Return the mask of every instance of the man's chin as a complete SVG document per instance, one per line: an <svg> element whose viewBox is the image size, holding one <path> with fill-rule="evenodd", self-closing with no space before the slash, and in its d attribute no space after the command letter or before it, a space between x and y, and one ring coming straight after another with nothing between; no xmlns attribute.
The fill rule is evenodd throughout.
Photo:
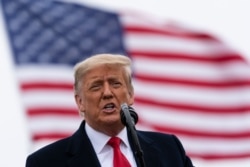
<svg viewBox="0 0 250 167"><path fill-rule="evenodd" d="M106 119L104 122L104 124L109 125L117 125L121 123L121 121L116 119Z"/></svg>

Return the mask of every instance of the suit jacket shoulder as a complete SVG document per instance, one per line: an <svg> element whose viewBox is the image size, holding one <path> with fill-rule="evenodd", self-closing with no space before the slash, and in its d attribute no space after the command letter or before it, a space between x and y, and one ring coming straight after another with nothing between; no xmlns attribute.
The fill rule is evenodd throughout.
<svg viewBox="0 0 250 167"><path fill-rule="evenodd" d="M36 151L27 157L26 163L26 167L80 167L78 166L85 167L100 167L100 165L97 157L90 141L85 131L85 122L83 122L80 126L80 128L71 136L67 138L63 139L60 140L48 145Z"/></svg>

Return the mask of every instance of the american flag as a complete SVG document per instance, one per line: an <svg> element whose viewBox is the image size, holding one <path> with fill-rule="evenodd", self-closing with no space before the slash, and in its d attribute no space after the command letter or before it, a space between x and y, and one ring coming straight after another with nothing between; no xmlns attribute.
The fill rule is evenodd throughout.
<svg viewBox="0 0 250 167"><path fill-rule="evenodd" d="M177 23L171 24L156 18L134 13L117 13L71 3L45 0L41 1L29 0L2 0L2 4L13 55L23 108L26 115L29 128L32 146L31 152L44 145L72 134L78 127L82 119L79 115L74 101L73 86L73 67L75 63L91 55L99 53L115 53L128 55L133 61L133 81L135 88L135 102L134 106L139 116L139 121L136 129L159 131L165 133L172 133L179 137L188 154L192 158L199 158L207 160L239 158L250 158L250 70L248 62L237 52L229 47L222 41L214 36L202 31L187 27Z"/></svg>

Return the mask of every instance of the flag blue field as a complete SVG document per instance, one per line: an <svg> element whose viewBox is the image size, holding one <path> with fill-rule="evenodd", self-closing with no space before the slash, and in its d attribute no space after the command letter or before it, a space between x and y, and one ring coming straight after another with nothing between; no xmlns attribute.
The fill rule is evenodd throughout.
<svg viewBox="0 0 250 167"><path fill-rule="evenodd" d="M135 89L135 102L134 106L139 116L138 129L158 131L166 133L173 133L179 137L191 158L199 158L207 160L250 158L250 66L244 58L236 51L227 46L224 42L209 33L191 29L182 25L168 23L146 17L142 14L134 13L115 13L78 4L45 0L41 1L27 0L2 0L3 9L12 52L21 93L21 99L28 123L30 132L30 137L35 149L49 143L72 134L78 127L82 118L79 115L74 101L73 86L73 67L75 63L91 55L99 53L108 53L125 54L133 60L133 81Z"/></svg>

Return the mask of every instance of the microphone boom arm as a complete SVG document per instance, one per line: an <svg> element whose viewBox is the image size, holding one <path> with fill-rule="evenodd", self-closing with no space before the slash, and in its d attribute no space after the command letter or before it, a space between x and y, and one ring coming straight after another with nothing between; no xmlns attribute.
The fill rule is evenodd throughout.
<svg viewBox="0 0 250 167"><path fill-rule="evenodd" d="M122 110L121 113L121 118L122 122L127 128L131 135L133 143L135 148L135 152L134 153L138 161L139 165L139 167L145 167L145 162L143 156L143 152L140 146L140 145L137 134L136 135L136 130L135 125L138 120L138 117L133 108L129 106L125 103L121 105ZM132 120L131 115L133 116L134 120Z"/></svg>

